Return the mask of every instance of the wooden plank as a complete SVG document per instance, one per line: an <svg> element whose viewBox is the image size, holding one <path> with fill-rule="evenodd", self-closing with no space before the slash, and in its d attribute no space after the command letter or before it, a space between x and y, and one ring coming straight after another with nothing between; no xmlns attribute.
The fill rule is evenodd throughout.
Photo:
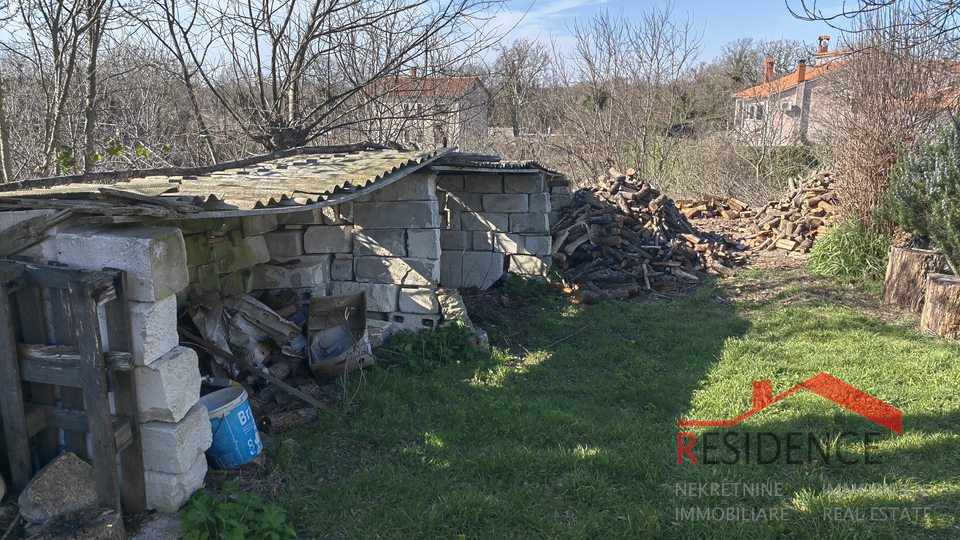
<svg viewBox="0 0 960 540"><path fill-rule="evenodd" d="M72 312L69 301L69 291L62 289L49 289L49 309L50 313L52 342L55 344L69 346L75 349L77 344ZM87 434L83 431L63 430L65 451L72 452L82 459L88 459L87 446ZM66 408L83 411L84 407L83 402L83 390L79 387L61 386L61 405Z"/></svg>
<svg viewBox="0 0 960 540"><path fill-rule="evenodd" d="M121 506L116 459L116 446L111 422L107 386L106 368L103 362L99 319L95 297L103 280L101 276L92 275L70 284L70 301L76 326L83 378L84 407L87 415L91 443L93 448L92 462L94 469L100 506L120 511Z"/></svg>
<svg viewBox="0 0 960 540"><path fill-rule="evenodd" d="M28 430L32 436L44 428L52 428L82 432L89 431L89 423L86 412L53 406L25 403L24 407ZM129 419L114 416L110 418L111 429L118 447L128 447L132 441L133 425Z"/></svg>
<svg viewBox="0 0 960 540"><path fill-rule="evenodd" d="M123 484L123 503L125 512L138 513L146 511L146 501L142 441L138 418L139 410L134 375L134 371L114 371L117 383L117 389L114 394L115 409L118 417L129 419L126 435L117 434L116 446L120 453L120 462ZM127 276L124 271L104 268L105 272L114 277L117 298L104 305L105 311L109 345L111 349L110 354L125 354L129 356L132 349L132 331L129 321L129 301L125 293L127 289Z"/></svg>
<svg viewBox="0 0 960 540"><path fill-rule="evenodd" d="M71 210L62 210L52 214L37 216L23 221L5 229L0 234L0 255L13 255L41 242L48 238L47 230L73 215Z"/></svg>
<svg viewBox="0 0 960 540"><path fill-rule="evenodd" d="M13 319L15 317L12 299L6 290L0 289L0 386L0 413L3 419L5 439L10 468L13 491L20 491L24 489L32 474L26 422L22 404L23 400L17 356ZM25 281L25 275L18 276L17 271L24 273L23 267L14 263L0 261L0 274L4 285L19 278Z"/></svg>

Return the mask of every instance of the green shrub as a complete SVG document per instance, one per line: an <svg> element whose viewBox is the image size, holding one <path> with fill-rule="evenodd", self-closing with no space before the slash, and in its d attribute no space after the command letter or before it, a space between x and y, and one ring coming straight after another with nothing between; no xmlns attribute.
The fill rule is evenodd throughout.
<svg viewBox="0 0 960 540"><path fill-rule="evenodd" d="M892 217L901 229L929 239L934 246L940 249L955 272L960 258L960 124L955 122L953 127L936 140L932 140L920 145L916 152L904 157L892 174L890 187L886 194L884 205L885 212Z"/></svg>
<svg viewBox="0 0 960 540"><path fill-rule="evenodd" d="M238 482L225 482L222 486L223 500L200 491L195 494L184 509L176 516L181 522L181 528L185 533L184 540L243 540L247 539L280 540L294 540L298 537L292 526L287 523L285 510L279 506L266 503L258 495L238 492Z"/></svg>
<svg viewBox="0 0 960 540"><path fill-rule="evenodd" d="M883 279L886 266L887 251L890 244L890 238L882 234L869 232L854 218L848 218L841 221L831 228L831 232L817 241L811 253L810 264L817 271L823 274L846 278L877 280Z"/></svg>
<svg viewBox="0 0 960 540"><path fill-rule="evenodd" d="M451 324L434 329L426 329L415 332L408 330L403 330L392 335L386 340L384 346L377 351L378 357L389 362L394 362L399 365L408 365L416 373L427 371L441 365L461 361L476 360L480 353L471 341L474 335L472 331L466 327L462 321L458 320Z"/></svg>
<svg viewBox="0 0 960 540"><path fill-rule="evenodd" d="M529 277L513 273L507 273L497 282L497 289L503 294L510 296L542 296L550 293L550 289L546 281L542 278Z"/></svg>

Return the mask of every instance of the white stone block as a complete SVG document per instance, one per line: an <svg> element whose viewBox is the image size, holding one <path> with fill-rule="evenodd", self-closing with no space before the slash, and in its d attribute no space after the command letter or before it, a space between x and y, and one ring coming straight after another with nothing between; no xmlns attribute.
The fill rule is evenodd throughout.
<svg viewBox="0 0 960 540"><path fill-rule="evenodd" d="M509 214L503 213L485 213L464 212L461 214L462 230L501 231L505 231L509 230Z"/></svg>
<svg viewBox="0 0 960 540"><path fill-rule="evenodd" d="M546 213L552 211L551 202L551 195L547 193L535 193L529 195L529 207L528 211L532 213Z"/></svg>
<svg viewBox="0 0 960 540"><path fill-rule="evenodd" d="M463 251L461 287L475 286L481 289L487 289L502 276L504 269L504 253L493 252Z"/></svg>
<svg viewBox="0 0 960 540"><path fill-rule="evenodd" d="M450 250L442 252L441 259L441 271L440 286L455 289L462 287L462 280L463 258L465 251L461 250Z"/></svg>
<svg viewBox="0 0 960 540"><path fill-rule="evenodd" d="M550 267L551 257L538 257L530 255L510 255L509 272L531 276L546 276Z"/></svg>
<svg viewBox="0 0 960 540"><path fill-rule="evenodd" d="M388 257L356 257L354 261L354 271L357 281L364 282L389 283L405 285L436 286L440 277L440 265L438 260Z"/></svg>
<svg viewBox="0 0 960 540"><path fill-rule="evenodd" d="M175 294L155 302L129 302L133 360L136 366L147 366L165 354L178 345L179 339L177 331L177 299Z"/></svg>
<svg viewBox="0 0 960 540"><path fill-rule="evenodd" d="M159 421L168 422L179 422L199 400L200 378L197 354L190 348L178 346L148 366L136 367L135 376L141 422Z"/></svg>
<svg viewBox="0 0 960 540"><path fill-rule="evenodd" d="M278 214L262 214L258 215L243 216L242 221L242 232L245 237L260 235L276 230L278 227Z"/></svg>
<svg viewBox="0 0 960 540"><path fill-rule="evenodd" d="M544 175L540 174L532 175L508 175L504 177L504 193L526 193L528 194L544 192L545 188Z"/></svg>
<svg viewBox="0 0 960 540"><path fill-rule="evenodd" d="M202 488L207 470L207 462L204 455L200 455L185 473L175 474L146 470L145 479L147 508L167 513L174 513L187 502L194 492Z"/></svg>
<svg viewBox="0 0 960 540"><path fill-rule="evenodd" d="M271 257L264 235L257 235L245 238L244 241L249 248L257 264L263 263L269 261Z"/></svg>
<svg viewBox="0 0 960 540"><path fill-rule="evenodd" d="M357 229L354 235L353 254L359 256L384 256L403 257L407 255L406 242L406 231L402 229Z"/></svg>
<svg viewBox="0 0 960 540"><path fill-rule="evenodd" d="M57 261L79 268L93 270L111 267L127 271L127 299L143 302L153 302L173 295L189 283L186 262L186 252L181 230L170 227L128 226L108 226L86 225L66 230L56 236Z"/></svg>
<svg viewBox="0 0 960 540"><path fill-rule="evenodd" d="M464 188L464 176L448 175L443 175L438 177L437 182L437 188L448 192L455 191L462 191Z"/></svg>
<svg viewBox="0 0 960 540"><path fill-rule="evenodd" d="M465 191L476 193L503 193L503 176L495 174L484 174L482 175L473 175L464 177L464 185Z"/></svg>
<svg viewBox="0 0 960 540"><path fill-rule="evenodd" d="M388 312L397 310L397 299L399 286L390 284L362 283L350 281L345 282L332 282L330 296L337 296L355 293L361 291L365 292L366 303L368 311L375 311Z"/></svg>
<svg viewBox="0 0 960 540"><path fill-rule="evenodd" d="M549 232L548 215L540 213L519 213L509 215L509 231L515 233L544 233Z"/></svg>
<svg viewBox="0 0 960 540"><path fill-rule="evenodd" d="M528 196L524 194L482 194L484 212L514 213L523 212L527 212L529 207Z"/></svg>
<svg viewBox="0 0 960 540"><path fill-rule="evenodd" d="M468 250L472 248L472 233L469 231L445 230L440 230L441 250Z"/></svg>
<svg viewBox="0 0 960 540"><path fill-rule="evenodd" d="M407 232L407 256L412 258L439 259L441 251L440 236L440 229L409 229Z"/></svg>
<svg viewBox="0 0 960 540"><path fill-rule="evenodd" d="M502 253L522 253L524 250L524 237L515 234L501 233L491 233L492 249L494 251Z"/></svg>
<svg viewBox="0 0 960 540"><path fill-rule="evenodd" d="M451 193L446 196L446 208L452 211L466 211L479 212L483 211L483 194L477 193L462 192L460 193Z"/></svg>
<svg viewBox="0 0 960 540"><path fill-rule="evenodd" d="M436 186L437 176L429 174L414 174L405 177L386 186L375 192L375 200L382 202L405 201L432 201L436 199Z"/></svg>
<svg viewBox="0 0 960 540"><path fill-rule="evenodd" d="M307 228L303 237L303 246L306 253L322 254L327 253L349 253L353 251L353 225L332 225L330 226L312 226Z"/></svg>
<svg viewBox="0 0 960 540"><path fill-rule="evenodd" d="M323 224L328 226L345 224L346 222L342 217L339 211L338 205L334 205L332 206L324 207L320 209L323 220Z"/></svg>
<svg viewBox="0 0 960 540"><path fill-rule="evenodd" d="M353 259L348 260L336 259L332 261L330 277L332 281L354 281L353 264Z"/></svg>
<svg viewBox="0 0 960 540"><path fill-rule="evenodd" d="M185 473L212 444L212 434L208 411L202 404L195 404L180 422L172 423L155 421L142 424L140 428L143 445L144 468L154 471L176 474Z"/></svg>
<svg viewBox="0 0 960 540"><path fill-rule="evenodd" d="M278 214L278 221L280 225L291 224L323 224L322 208L317 208L317 209L298 211L300 212L292 212L288 214Z"/></svg>
<svg viewBox="0 0 960 540"><path fill-rule="evenodd" d="M549 235L529 235L522 237L524 242L524 251L517 251L517 253L538 256L548 256L551 254L552 246L552 237Z"/></svg>
<svg viewBox="0 0 960 540"><path fill-rule="evenodd" d="M313 287L331 282L329 272L332 258L331 254L319 256L310 256L310 260L302 260L298 263L286 265L265 264L253 267L251 289L280 289Z"/></svg>
<svg viewBox="0 0 960 540"><path fill-rule="evenodd" d="M435 200L429 201L358 203L354 204L354 223L357 227L374 229L387 228L438 228L440 224L439 203Z"/></svg>
<svg viewBox="0 0 960 540"><path fill-rule="evenodd" d="M265 235L270 255L274 257L295 257L304 253L303 238L303 230L293 229L289 230L280 230L269 233Z"/></svg>
<svg viewBox="0 0 960 540"><path fill-rule="evenodd" d="M433 314L439 312L439 303L434 289L429 289L419 288L415 289L407 288L401 288L399 293L398 306L399 311L414 314Z"/></svg>

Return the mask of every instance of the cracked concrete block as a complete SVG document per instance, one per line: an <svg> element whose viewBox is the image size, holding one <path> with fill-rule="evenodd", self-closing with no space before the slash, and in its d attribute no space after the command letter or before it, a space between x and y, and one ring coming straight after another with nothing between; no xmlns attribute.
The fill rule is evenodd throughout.
<svg viewBox="0 0 960 540"><path fill-rule="evenodd" d="M437 199L436 190L437 176L432 174L412 174L390 184L374 192L376 201L382 202L405 201L432 201Z"/></svg>
<svg viewBox="0 0 960 540"><path fill-rule="evenodd" d="M463 256L466 251L456 250L444 251L441 256L441 271L440 286L455 289L462 287L462 278Z"/></svg>
<svg viewBox="0 0 960 540"><path fill-rule="evenodd" d="M435 286L439 280L440 265L438 260L388 257L356 257L354 261L354 271L357 281L364 282L389 283L407 285Z"/></svg>
<svg viewBox="0 0 960 540"><path fill-rule="evenodd" d="M515 233L545 233L549 232L548 216L545 214L519 213L509 215L509 231Z"/></svg>
<svg viewBox="0 0 960 540"><path fill-rule="evenodd" d="M516 252L517 253L536 256L550 256L552 249L552 237L549 235L527 235L522 237L524 249Z"/></svg>
<svg viewBox="0 0 960 540"><path fill-rule="evenodd" d="M487 231L475 231L471 234L473 235L472 244L474 251L493 251L493 237L495 233Z"/></svg>
<svg viewBox="0 0 960 540"><path fill-rule="evenodd" d="M179 340L177 332L177 300L175 295L155 302L129 302L133 360L136 366L144 366L149 365L156 360L178 345Z"/></svg>
<svg viewBox="0 0 960 540"><path fill-rule="evenodd" d="M270 255L273 257L294 257L304 254L303 237L305 231L297 229L291 229L289 230L280 230L268 233L265 236Z"/></svg>
<svg viewBox="0 0 960 540"><path fill-rule="evenodd" d="M384 256L403 257L407 255L406 242L406 231L402 229L358 229L354 235L353 253L357 256Z"/></svg>
<svg viewBox="0 0 960 540"><path fill-rule="evenodd" d="M504 179L504 193L525 193L530 194L537 193L541 193L545 191L545 176L542 174L534 174L532 175L507 175Z"/></svg>
<svg viewBox="0 0 960 540"><path fill-rule="evenodd" d="M143 366L135 368L135 378L140 412L139 417L141 422L159 421L166 422L180 422L199 399L200 379L197 354L191 349L186 347L178 346L147 366Z"/></svg>
<svg viewBox="0 0 960 540"><path fill-rule="evenodd" d="M195 404L181 421L174 423L155 421L145 423L140 426L142 439L144 467L149 470L174 474L185 473L212 444L212 434L208 411L202 404Z"/></svg>
<svg viewBox="0 0 960 540"><path fill-rule="evenodd" d="M365 292L366 303L368 311L379 311L388 312L397 310L397 305L399 286L390 284L361 283L350 281L345 282L333 282L331 287L330 296L337 296L355 293L361 291Z"/></svg>
<svg viewBox="0 0 960 540"><path fill-rule="evenodd" d="M510 255L509 268L509 272L530 276L546 276L550 267L551 257L540 257L529 255Z"/></svg>
<svg viewBox="0 0 960 540"><path fill-rule="evenodd" d="M398 302L398 311L413 314L430 314L439 313L439 303L434 289L428 288L401 288L399 293Z"/></svg>
<svg viewBox="0 0 960 540"><path fill-rule="evenodd" d="M510 213L527 212L529 207L529 200L527 195L523 194L482 194L484 212L505 213Z"/></svg>
<svg viewBox="0 0 960 540"><path fill-rule="evenodd" d="M491 213L483 212L479 213L467 212L461 214L462 230L499 231L505 231L509 230L509 214L503 213Z"/></svg>
<svg viewBox="0 0 960 540"><path fill-rule="evenodd" d="M242 232L244 237L256 236L271 232L277 229L279 225L277 214L263 214L246 216L241 218L242 224Z"/></svg>
<svg viewBox="0 0 960 540"><path fill-rule="evenodd" d="M186 251L183 238L179 229L171 227L85 225L66 230L56 236L57 261L77 268L95 270L110 267L127 271L127 299L143 302L151 302L171 296L189 284L186 260Z"/></svg>
<svg viewBox="0 0 960 540"><path fill-rule="evenodd" d="M316 254L335 253L349 253L353 251L354 233L352 225L332 225L328 226L312 226L307 228L303 236L303 248L306 253Z"/></svg>
<svg viewBox="0 0 960 540"><path fill-rule="evenodd" d="M476 193L503 193L503 176L494 174L484 174L482 175L472 175L464 178L464 187L465 191Z"/></svg>
<svg viewBox="0 0 960 540"><path fill-rule="evenodd" d="M354 223L357 227L367 229L398 228L439 228L440 224L439 203L435 200L432 201L380 202L370 203L355 203L354 208Z"/></svg>
<svg viewBox="0 0 960 540"><path fill-rule="evenodd" d="M298 263L286 265L264 264L253 268L251 289L280 289L313 287L331 282L329 271L333 256L329 254L312 256L308 259L301 259Z"/></svg>
<svg viewBox="0 0 960 540"><path fill-rule="evenodd" d="M481 289L487 289L502 276L504 269L504 254L496 252L463 251L461 287L475 286Z"/></svg>
<svg viewBox="0 0 960 540"><path fill-rule="evenodd" d="M167 473L150 470L145 470L145 479L147 508L166 513L176 513L196 491L203 487L204 480L207 470L207 461L205 455L200 455L186 472L178 474Z"/></svg>
<svg viewBox="0 0 960 540"><path fill-rule="evenodd" d="M336 259L332 261L330 276L332 281L354 281L353 264L353 259L348 260Z"/></svg>
<svg viewBox="0 0 960 540"><path fill-rule="evenodd" d="M469 231L447 230L440 230L440 236L441 248L443 251L450 250L468 250L472 248L472 233Z"/></svg>
<svg viewBox="0 0 960 540"><path fill-rule="evenodd" d="M413 258L439 259L441 251L440 236L440 229L409 229L407 232L407 256Z"/></svg>
<svg viewBox="0 0 960 540"><path fill-rule="evenodd" d="M529 207L528 211L532 213L546 213L552 211L551 202L551 195L547 193L535 193L529 195Z"/></svg>

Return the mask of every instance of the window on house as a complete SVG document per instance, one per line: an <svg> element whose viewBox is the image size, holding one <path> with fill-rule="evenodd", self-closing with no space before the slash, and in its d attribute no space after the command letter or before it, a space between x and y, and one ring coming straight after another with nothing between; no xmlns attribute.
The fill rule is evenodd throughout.
<svg viewBox="0 0 960 540"><path fill-rule="evenodd" d="M756 106L755 117L756 120L763 120L764 114L764 107L762 104Z"/></svg>

